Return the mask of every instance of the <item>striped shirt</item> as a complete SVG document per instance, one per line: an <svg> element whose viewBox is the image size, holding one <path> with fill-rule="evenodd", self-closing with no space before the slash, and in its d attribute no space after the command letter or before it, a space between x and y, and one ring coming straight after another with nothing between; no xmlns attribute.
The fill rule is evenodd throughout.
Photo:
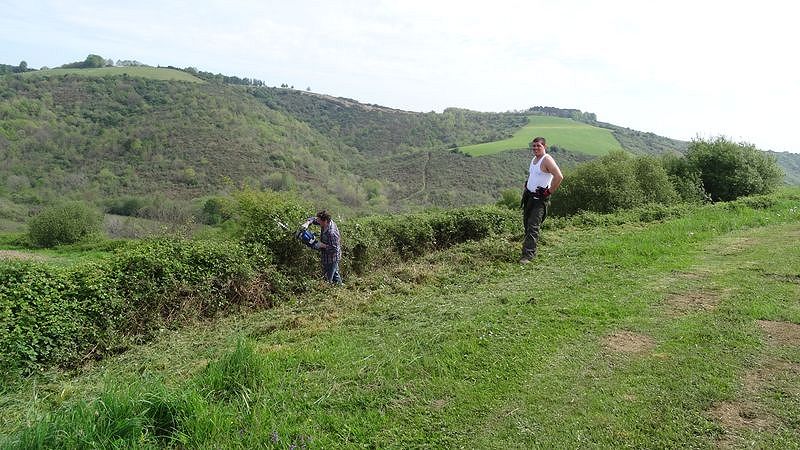
<svg viewBox="0 0 800 450"><path fill-rule="evenodd" d="M329 225L326 229L321 232L320 241L328 246L327 248L321 249L321 259L322 264L329 264L337 262L341 259L341 255L340 234L337 226L333 220L330 220Z"/></svg>

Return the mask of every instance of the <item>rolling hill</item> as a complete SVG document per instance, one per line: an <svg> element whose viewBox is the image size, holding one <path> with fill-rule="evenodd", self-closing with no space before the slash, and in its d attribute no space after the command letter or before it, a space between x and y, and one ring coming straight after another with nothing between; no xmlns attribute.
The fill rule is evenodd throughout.
<svg viewBox="0 0 800 450"><path fill-rule="evenodd" d="M65 75L100 76L126 76L167 81L182 81L202 83L203 80L185 71L179 70L172 68L157 68L145 66L132 66L128 67L77 68L58 68L36 71L26 72L20 75L24 77L49 77Z"/></svg>
<svg viewBox="0 0 800 450"><path fill-rule="evenodd" d="M563 169L616 148L639 154L684 153L687 143L592 120L594 116L556 108L535 108L522 112L485 113L450 107L441 113L410 112L307 91L251 85L231 85L171 68L134 67L96 69L55 69L0 76L0 228L9 229L20 225L38 206L65 199L82 199L104 206L133 199L149 205L144 216L185 220L197 212L205 197L222 194L244 185L279 190L294 190L320 207L329 207L343 214L397 211L433 206L460 206L494 202L502 190L518 187L528 165L529 154L524 150L528 134L545 135ZM790 180L800 180L796 155L786 154L778 157Z"/></svg>
<svg viewBox="0 0 800 450"><path fill-rule="evenodd" d="M527 116L528 123L516 131L512 137L507 139L462 147L463 152L473 156L480 156L493 154L511 149L527 148L531 140L537 136L545 136L549 145L591 155L598 156L606 154L610 151L623 149L619 142L609 130L565 118L548 116Z"/></svg>

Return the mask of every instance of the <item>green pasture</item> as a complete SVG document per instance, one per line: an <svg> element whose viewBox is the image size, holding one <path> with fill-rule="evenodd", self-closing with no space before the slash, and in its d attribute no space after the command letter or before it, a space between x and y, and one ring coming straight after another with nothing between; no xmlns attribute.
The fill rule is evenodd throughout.
<svg viewBox="0 0 800 450"><path fill-rule="evenodd" d="M488 155L514 149L527 148L530 142L534 137L541 136L545 137L549 146L556 146L580 153L600 156L608 153L613 150L623 150L622 146L614 137L611 131L569 119L556 117L532 115L528 117L529 121L527 125L518 130L511 138L499 141L461 147L460 150L473 156L479 156Z"/></svg>
<svg viewBox="0 0 800 450"><path fill-rule="evenodd" d="M545 222L541 252L531 265L517 265L521 234L496 236L386 267L361 277L345 274L347 284L337 289L320 283L314 290L266 310L235 312L224 318L176 329L163 329L153 341L100 361L87 360L79 370L38 373L0 386L0 448L718 448L800 448L800 336L800 239L799 191L794 190L775 195L666 211L651 209L608 215L590 214Z"/></svg>
<svg viewBox="0 0 800 450"><path fill-rule="evenodd" d="M71 68L59 68L30 72L25 73L24 76L55 76L67 74L76 74L90 76L114 76L127 75L133 77L139 77L159 80L176 81L182 81L203 83L204 81L188 73L179 70L168 68L140 67L105 67L103 68L89 68L85 69Z"/></svg>

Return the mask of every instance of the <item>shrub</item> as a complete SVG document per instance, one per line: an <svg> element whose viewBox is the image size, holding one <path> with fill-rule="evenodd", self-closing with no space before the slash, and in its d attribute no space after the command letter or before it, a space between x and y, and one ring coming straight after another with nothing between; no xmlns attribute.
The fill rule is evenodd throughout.
<svg viewBox="0 0 800 450"><path fill-rule="evenodd" d="M66 244L79 242L92 234L100 232L101 216L96 210L82 202L73 202L49 207L43 210L29 222L29 237L32 244L42 247L51 247L61 244Z"/></svg>
<svg viewBox="0 0 800 450"><path fill-rule="evenodd" d="M672 186L682 202L689 203L700 203L711 200L703 187L703 183L699 171L693 167L691 165L687 158L678 154L670 153L662 155L661 162L667 173Z"/></svg>
<svg viewBox="0 0 800 450"><path fill-rule="evenodd" d="M0 266L0 374L16 369L25 369L52 364L71 365L80 357L89 354L102 355L123 346L131 338L146 339L152 330L187 319L212 316L235 305L271 306L279 295L289 292L287 280L270 265L269 259L257 245L245 247L234 242L194 241L179 239L159 238L120 248L105 262L63 267L51 264L31 262L3 262Z"/></svg>
<svg viewBox="0 0 800 450"><path fill-rule="evenodd" d="M124 216L138 216L144 208L150 205L150 202L146 199L140 197L128 196L115 199L108 202L107 209L108 213Z"/></svg>
<svg viewBox="0 0 800 450"><path fill-rule="evenodd" d="M521 199L521 194L520 190L514 189L508 189L501 192L501 199L496 202L496 206L506 207L506 208L514 210L516 209L520 209Z"/></svg>
<svg viewBox="0 0 800 450"><path fill-rule="evenodd" d="M137 330L144 332L164 322L168 323L186 317L199 317L212 316L221 310L238 303L271 304L273 293L282 291L286 281L269 265L269 258L259 254L257 246L246 248L233 242L196 241L174 238L157 238L124 248L114 256L111 271L117 279L117 288L130 304L125 322L130 326L135 325Z"/></svg>
<svg viewBox="0 0 800 450"><path fill-rule="evenodd" d="M357 273L362 273L374 265L398 259L408 259L436 249L440 249L468 241L482 239L493 234L517 229L520 225L520 212L500 207L487 206L481 207L460 208L442 211L430 211L410 214L389 216L371 216L341 223L340 229L342 234L344 271L353 270Z"/></svg>
<svg viewBox="0 0 800 450"><path fill-rule="evenodd" d="M236 213L237 205L236 201L229 197L215 196L207 199L203 204L202 212L203 218L203 222L210 225L216 225L226 221L234 217Z"/></svg>
<svg viewBox="0 0 800 450"><path fill-rule="evenodd" d="M704 188L713 201L730 201L742 196L770 193L776 189L783 177L782 172L774 158L758 150L754 145L747 143L735 143L724 137L718 137L712 140L695 139L690 143L686 157L691 167L700 173Z"/></svg>
<svg viewBox="0 0 800 450"><path fill-rule="evenodd" d="M94 346L105 347L107 334L110 327L118 318L120 299L116 294L113 282L101 265L89 264L68 269L40 263L22 262L0 264L0 368L23 368L45 363L68 364Z"/></svg>
<svg viewBox="0 0 800 450"><path fill-rule="evenodd" d="M557 201L553 201L551 212L556 215L571 215L583 211L602 213L608 213L640 206L650 203L672 204L680 200L664 167L658 159L649 156L635 158L623 152L612 152L607 155L580 165L567 175L557 194Z"/></svg>
<svg viewBox="0 0 800 450"><path fill-rule="evenodd" d="M308 252L300 252L301 248L299 242L295 239L294 234L299 224L315 213L310 204L291 193L262 192L250 190L245 190L235 194L240 218L239 237L243 243L258 243L264 246L271 255L276 264L284 268L296 266L301 263Z"/></svg>

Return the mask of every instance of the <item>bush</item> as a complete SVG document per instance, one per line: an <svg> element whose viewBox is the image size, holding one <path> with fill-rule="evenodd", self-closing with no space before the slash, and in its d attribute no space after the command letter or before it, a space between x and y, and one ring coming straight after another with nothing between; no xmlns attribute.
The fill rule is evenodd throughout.
<svg viewBox="0 0 800 450"><path fill-rule="evenodd" d="M285 281L270 265L269 258L260 253L257 246L245 247L232 242L196 241L173 238L160 238L142 242L119 251L113 258L111 270L117 279L117 289L127 300L130 305L125 321L128 327L135 326L137 331L146 332L154 326L179 320L186 317L209 317L232 305L245 302L253 304L272 305L272 294L284 290Z"/></svg>
<svg viewBox="0 0 800 450"><path fill-rule="evenodd" d="M94 346L105 347L108 330L118 317L120 302L112 280L102 266L90 264L69 269L39 263L21 262L0 264L0 369L21 368L43 363L68 364Z"/></svg>
<svg viewBox="0 0 800 450"><path fill-rule="evenodd" d="M619 210L632 208L651 203L674 204L680 199L674 188L664 167L658 159L647 156L635 158L623 152L613 152L605 156L577 166L565 179L550 210L555 215L565 216L583 212L611 213Z"/></svg>
<svg viewBox="0 0 800 450"><path fill-rule="evenodd" d="M496 233L514 230L521 226L520 212L493 206L461 208L442 211L430 211L410 214L389 216L372 216L341 223L340 229L342 234L344 271L351 270L361 274L369 268L387 261L412 258L434 250L446 248L466 241L482 239Z"/></svg>
<svg viewBox="0 0 800 450"><path fill-rule="evenodd" d="M210 225L216 225L231 219L235 216L237 207L237 202L233 199L229 197L215 196L205 200L202 210L203 222Z"/></svg>
<svg viewBox="0 0 800 450"><path fill-rule="evenodd" d="M114 199L108 202L107 211L109 213L124 216L139 216L144 208L150 206L151 202L143 198L130 196Z"/></svg>
<svg viewBox="0 0 800 450"><path fill-rule="evenodd" d="M508 189L501 192L501 199L496 202L496 206L506 207L513 210L520 209L521 201L521 194L520 190L516 189Z"/></svg>
<svg viewBox="0 0 800 450"><path fill-rule="evenodd" d="M315 212L310 204L291 193L262 192L250 190L239 192L234 196L238 203L238 211L240 219L238 235L242 242L262 244L271 255L277 265L284 268L295 267L306 257L308 252L301 252L301 245L296 239L294 234L300 223L310 216L314 216Z"/></svg>
<svg viewBox="0 0 800 450"><path fill-rule="evenodd" d="M713 201L730 201L742 196L770 193L776 189L783 177L782 171L777 164L774 158L759 150L754 145L747 143L735 143L724 137L718 137L712 140L695 139L690 143L686 157L691 167L699 173L705 190Z"/></svg>
<svg viewBox="0 0 800 450"><path fill-rule="evenodd" d="M29 222L29 237L32 244L41 247L51 247L62 244L76 243L95 233L99 233L102 218L98 211L82 202L72 202L60 205L48 207L43 210Z"/></svg>
<svg viewBox="0 0 800 450"><path fill-rule="evenodd" d="M188 319L212 316L235 305L271 306L278 297L288 292L288 281L270 265L269 260L257 245L245 247L234 242L192 241L180 239L160 238L120 248L106 262L83 264L67 268L51 264L30 262L3 262L0 266L0 374L11 369L26 369L51 364L70 365L86 354L102 355L122 346L131 338L146 339L152 330Z"/></svg>
<svg viewBox="0 0 800 450"><path fill-rule="evenodd" d="M672 153L662 155L661 162L667 173L670 181L681 202L688 203L701 203L710 200L703 187L703 183L699 171L691 166L688 160L681 155Z"/></svg>

